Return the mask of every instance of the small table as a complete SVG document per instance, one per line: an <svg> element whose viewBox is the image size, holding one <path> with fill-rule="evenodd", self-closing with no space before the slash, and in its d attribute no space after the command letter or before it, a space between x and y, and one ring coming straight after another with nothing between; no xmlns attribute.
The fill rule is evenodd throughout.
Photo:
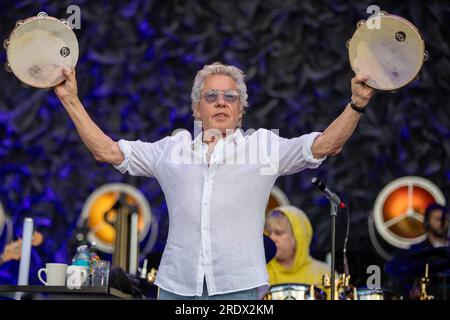
<svg viewBox="0 0 450 320"><path fill-rule="evenodd" d="M71 289L65 286L55 286L33 285L0 285L0 296L1 296L7 299L17 299L40 300L44 299L67 300L94 300L129 299L133 299L132 295L123 292L114 288L88 287L82 287L79 289L73 288Z"/></svg>

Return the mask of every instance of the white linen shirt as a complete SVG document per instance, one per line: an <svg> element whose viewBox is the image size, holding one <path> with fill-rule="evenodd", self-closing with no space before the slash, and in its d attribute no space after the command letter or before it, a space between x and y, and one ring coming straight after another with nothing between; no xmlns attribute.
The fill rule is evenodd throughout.
<svg viewBox="0 0 450 320"><path fill-rule="evenodd" d="M167 203L169 215L169 228L167 241L158 270L155 284L160 287L175 294L187 296L202 296L203 282L205 278L209 295L222 294L254 288L258 288L259 299L265 294L269 286L263 241L265 212L271 190L278 176L295 173L307 168L317 168L325 158L314 159L310 147L320 132L315 132L291 139L281 138L270 130L260 129L244 137L241 130L237 130L231 135L219 140L211 153L209 166L207 160L208 145L202 141L202 133L194 141L187 131L181 132L153 143L119 140L119 147L124 155L124 161L115 167L122 173L127 172L132 175L155 177L161 186Z"/></svg>

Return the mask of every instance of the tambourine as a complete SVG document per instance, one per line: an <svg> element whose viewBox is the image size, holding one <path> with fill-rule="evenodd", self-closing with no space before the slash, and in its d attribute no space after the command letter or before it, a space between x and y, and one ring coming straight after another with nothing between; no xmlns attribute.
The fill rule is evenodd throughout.
<svg viewBox="0 0 450 320"><path fill-rule="evenodd" d="M418 29L409 21L399 16L388 14L383 12L378 15L366 21L362 20L358 22L356 30L352 37L347 43L350 63L355 74L362 73L368 75L367 85L377 90L394 92L407 85L417 78L424 62L428 59L428 54L425 48L424 40Z"/></svg>
<svg viewBox="0 0 450 320"><path fill-rule="evenodd" d="M68 24L66 20L60 20L56 18L48 16L44 11L35 16L24 20L17 21L15 27L8 38L4 42L4 47L7 53L7 61L5 66L6 70L11 72L21 81L27 85L38 88L50 88L56 86L64 80L64 76L61 70L65 67L71 69L75 68L79 54L78 42L75 34Z"/></svg>

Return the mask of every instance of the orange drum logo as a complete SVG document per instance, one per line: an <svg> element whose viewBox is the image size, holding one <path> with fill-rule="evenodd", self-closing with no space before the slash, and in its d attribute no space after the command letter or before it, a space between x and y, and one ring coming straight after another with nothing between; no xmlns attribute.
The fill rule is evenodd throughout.
<svg viewBox="0 0 450 320"><path fill-rule="evenodd" d="M271 191L266 209L265 216L265 218L267 218L268 214L274 209L281 206L287 205L291 204L290 203L287 197L283 191L279 188L277 186L273 186Z"/></svg>
<svg viewBox="0 0 450 320"><path fill-rule="evenodd" d="M428 205L435 203L445 205L445 198L439 188L430 181L420 177L412 176L408 176L393 181L384 187L376 199L373 212L373 220L376 229L383 239L391 245L403 249L407 249L412 245L420 242L424 240L426 236L423 224L425 210ZM370 228L370 218L369 220L369 230Z"/></svg>
<svg viewBox="0 0 450 320"><path fill-rule="evenodd" d="M86 221L89 228L89 232L87 236L89 241L95 242L98 249L104 252L111 253L114 251L114 244L116 232L114 225L109 221L114 221L117 213L114 207L118 201L121 193L125 195L128 203L137 206L138 210L138 222L139 240L142 241L148 233L152 219L151 209L144 195L137 189L130 185L119 183L115 183L102 186L93 192L88 198L83 207L81 218Z"/></svg>

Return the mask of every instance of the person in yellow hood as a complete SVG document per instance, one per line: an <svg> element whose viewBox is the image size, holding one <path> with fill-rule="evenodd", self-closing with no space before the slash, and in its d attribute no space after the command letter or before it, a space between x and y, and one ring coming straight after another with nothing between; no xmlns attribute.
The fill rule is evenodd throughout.
<svg viewBox="0 0 450 320"><path fill-rule="evenodd" d="M269 276L269 282L271 286L284 283L321 284L323 275L330 274L330 266L311 257L309 249L313 233L312 225L304 212L295 206L282 206L276 208L268 214L266 221L266 231L271 239L275 242L277 251L275 257L267 264L267 268Z"/></svg>

